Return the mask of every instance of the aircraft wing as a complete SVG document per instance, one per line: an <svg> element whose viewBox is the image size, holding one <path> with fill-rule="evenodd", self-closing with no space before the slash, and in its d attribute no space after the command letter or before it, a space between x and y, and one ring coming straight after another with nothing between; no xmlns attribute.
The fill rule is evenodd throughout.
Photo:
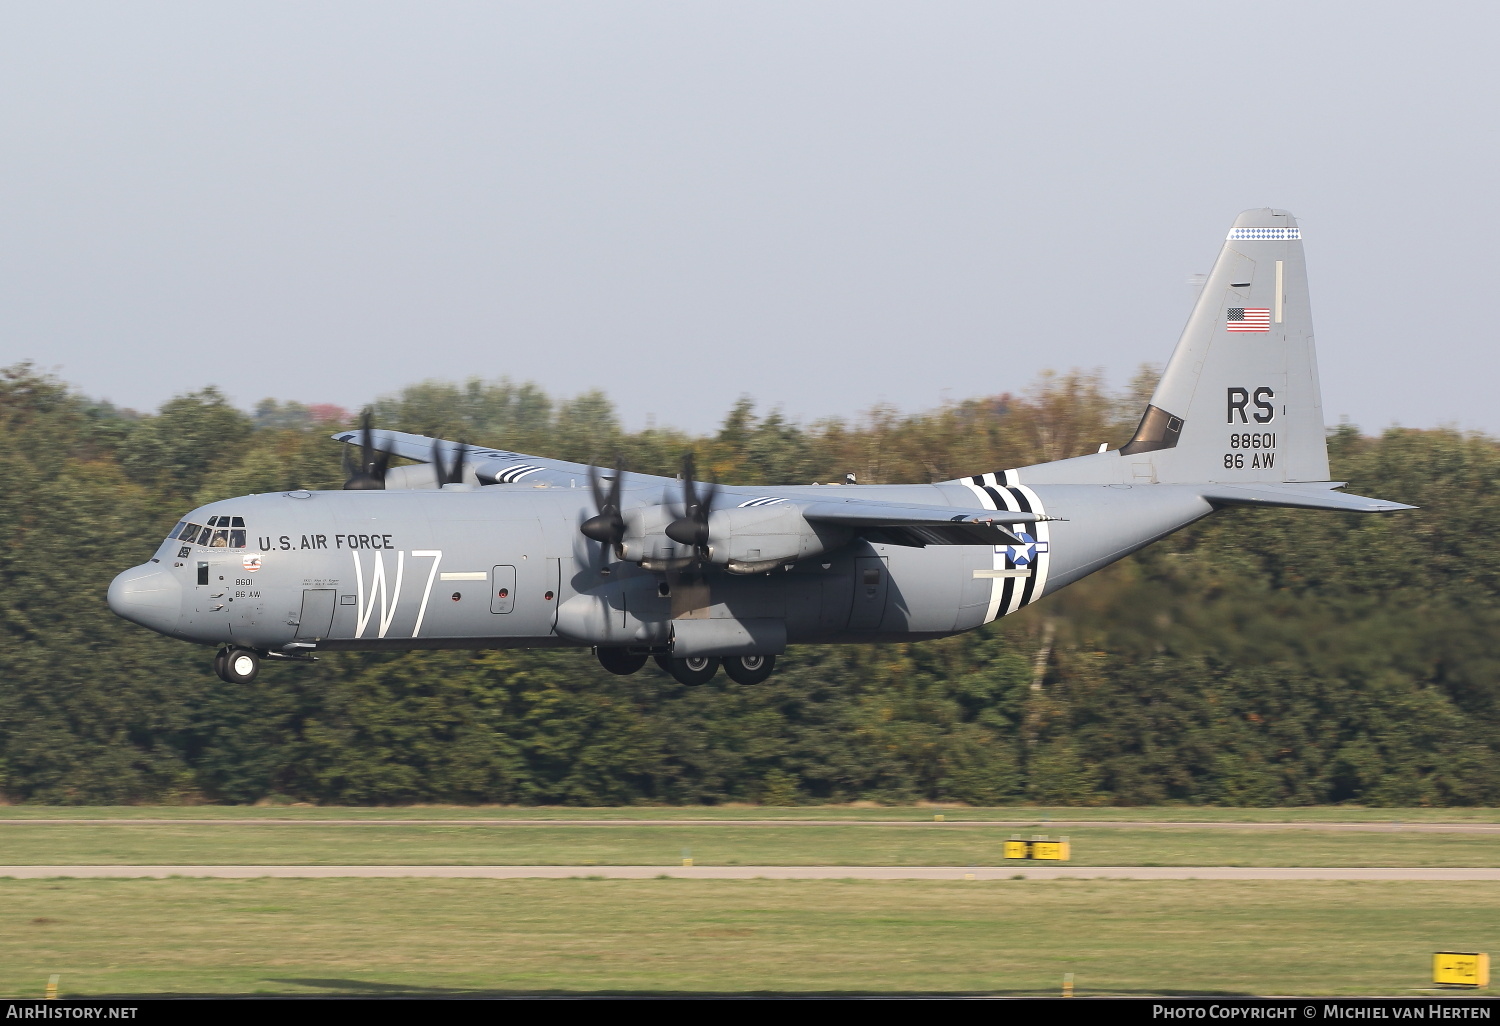
<svg viewBox="0 0 1500 1026"><path fill-rule="evenodd" d="M585 486L588 478L588 465L491 448L470 446L467 451L467 462L481 484L545 483L556 486ZM374 449L421 463L432 463L435 442L446 460L453 460L459 448L458 442L401 432L376 430L372 432ZM334 440L356 445L360 443L361 433L355 429L332 435ZM632 481L648 480L653 476L632 474Z"/></svg>
<svg viewBox="0 0 1500 1026"><path fill-rule="evenodd" d="M1352 512L1384 513L1415 509L1419 507L1379 499L1347 494L1334 490L1343 486L1343 482L1320 482L1311 484L1249 484L1237 485L1223 484L1207 486L1202 492L1204 498L1218 505L1237 505L1317 509Z"/></svg>
<svg viewBox="0 0 1500 1026"><path fill-rule="evenodd" d="M1013 525L1035 523L1039 518L1037 514L930 506L910 506L894 503L857 499L823 500L797 504L806 520L854 528L869 540L910 546L1019 544L1023 541L1009 528Z"/></svg>
<svg viewBox="0 0 1500 1026"><path fill-rule="evenodd" d="M847 499L782 500L796 506L807 520L850 527L871 541L912 546L1021 544L1022 540L1006 525L1029 524L1041 519L1038 514L953 507L912 505L851 498ZM556 486L584 486L588 478L588 465L477 446L467 451L468 464L481 484L547 483ZM402 432L376 430L371 433L374 449L421 463L432 463L435 443L445 460L453 460L460 443ZM352 429L332 436L336 441L358 445L362 433ZM631 484L649 481L671 482L670 478L631 474Z"/></svg>

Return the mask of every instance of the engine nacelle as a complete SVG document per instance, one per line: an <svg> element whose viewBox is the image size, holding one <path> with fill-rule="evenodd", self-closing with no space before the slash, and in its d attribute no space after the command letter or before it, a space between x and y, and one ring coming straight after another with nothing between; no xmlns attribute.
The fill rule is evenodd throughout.
<svg viewBox="0 0 1500 1026"><path fill-rule="evenodd" d="M766 572L779 566L819 556L847 544L853 538L853 531L847 527L809 522L797 506L778 503L756 507L736 507L714 511L709 518L709 540L707 549L710 562L724 567L731 573L749 574Z"/></svg>
<svg viewBox="0 0 1500 1026"><path fill-rule="evenodd" d="M434 465L425 463L393 468L387 471L385 478L385 490L435 490L439 488L437 481L437 471ZM480 483L472 465L466 464L463 471L465 485L477 487Z"/></svg>
<svg viewBox="0 0 1500 1026"><path fill-rule="evenodd" d="M636 563L649 570L669 570L683 568L695 560L693 547L681 544L667 537L664 529L676 518L665 504L625 509L622 514L626 529L620 544L621 558Z"/></svg>
<svg viewBox="0 0 1500 1026"><path fill-rule="evenodd" d="M707 562L737 574L764 573L783 565L813 558L848 544L855 533L847 527L809 522L797 506L781 503L756 507L734 507L713 512L708 519ZM664 504L625 510L622 514L626 528L621 544L622 557L649 570L670 570L684 568L697 560L693 547L673 540L665 532L675 518L674 511Z"/></svg>

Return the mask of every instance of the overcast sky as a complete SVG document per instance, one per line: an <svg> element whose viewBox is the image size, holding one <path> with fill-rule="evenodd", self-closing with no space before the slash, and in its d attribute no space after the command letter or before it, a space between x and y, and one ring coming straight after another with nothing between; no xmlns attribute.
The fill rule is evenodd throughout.
<svg viewBox="0 0 1500 1026"><path fill-rule="evenodd" d="M1190 305L1189 274L1207 271L1236 212L1265 205L1289 208L1304 225L1327 415L1375 430L1392 423L1500 430L1495 305L1500 6L1476 3L1168 3L754 2L86 3L6 1L0 21L0 364L33 358L88 393L141 409L212 382L247 409L264 396L353 407L422 378L534 380L558 395L603 387L633 428L647 419L706 431L742 392L801 419L853 414L881 401L908 410L1025 387L1044 369L1101 368L1114 383L1169 355Z"/></svg>

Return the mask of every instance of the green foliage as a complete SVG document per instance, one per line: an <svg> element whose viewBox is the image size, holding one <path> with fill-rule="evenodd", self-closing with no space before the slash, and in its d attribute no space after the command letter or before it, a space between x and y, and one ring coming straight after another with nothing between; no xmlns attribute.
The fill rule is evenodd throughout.
<svg viewBox="0 0 1500 1026"><path fill-rule="evenodd" d="M187 506L231 494L339 484L341 452L326 436L351 418L337 407L263 401L248 418L212 389L176 398L146 417L91 402L26 365L0 370L0 427L6 440L8 486L0 495L0 791L8 800L48 803L300 800L362 804L440 801L574 804L959 800L963 802L1452 805L1500 803L1500 531L1500 444L1459 432L1395 430L1370 438L1345 425L1329 436L1334 469L1357 492L1421 503L1422 512L1382 518L1245 509L1216 516L1016 616L966 636L913 646L806 648L789 653L766 685L682 688L650 669L626 679L603 672L586 652L559 650L326 655L316 666L268 665L253 687L229 688L210 673L207 650L166 640L113 618L102 601L111 576L141 559ZM374 404L380 425L578 460L612 461L617 451L638 472L673 473L690 447L706 473L730 482L931 480L1081 454L1129 436L1139 409L1139 381L1123 396L1110 395L1095 376L1049 376L1024 394L974 399L908 417L880 408L856 423L798 424L739 400L715 435L697 439L658 428L627 434L601 393L556 400L530 384L425 382Z"/></svg>

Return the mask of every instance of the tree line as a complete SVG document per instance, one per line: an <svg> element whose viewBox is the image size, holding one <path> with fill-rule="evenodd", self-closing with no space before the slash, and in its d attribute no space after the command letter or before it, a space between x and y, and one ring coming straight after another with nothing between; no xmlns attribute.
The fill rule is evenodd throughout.
<svg viewBox="0 0 1500 1026"><path fill-rule="evenodd" d="M1451 430L1391 429L1373 438L1346 424L1329 433L1334 475L1353 491L1419 504L1421 511L1384 517L1268 510L1223 512L1010 618L957 638L915 645L795 647L766 685L683 688L651 668L626 679L603 672L585 650L327 654L313 666L269 665L249 687L225 686L209 669L208 650L165 639L113 617L103 599L113 575L145 559L187 508L244 492L338 487L344 477L331 431L350 425L343 410L267 400L247 415L210 387L141 415L92 400L26 364L0 370L0 431L7 459L0 497L0 796L11 802L94 804L150 802L489 803L953 802L1458 805L1500 801L1500 496L1500 442ZM743 399L703 438L663 428L626 432L602 393L555 399L533 385L504 382L421 383L373 404L378 425L575 460L610 462L619 451L636 472L672 474L689 447L706 474L734 483L931 481L1081 454L1128 438L1154 375L1147 372L1117 395L1091 374L1048 375L1023 392L968 400L912 415L878 407L856 421L792 422Z"/></svg>

